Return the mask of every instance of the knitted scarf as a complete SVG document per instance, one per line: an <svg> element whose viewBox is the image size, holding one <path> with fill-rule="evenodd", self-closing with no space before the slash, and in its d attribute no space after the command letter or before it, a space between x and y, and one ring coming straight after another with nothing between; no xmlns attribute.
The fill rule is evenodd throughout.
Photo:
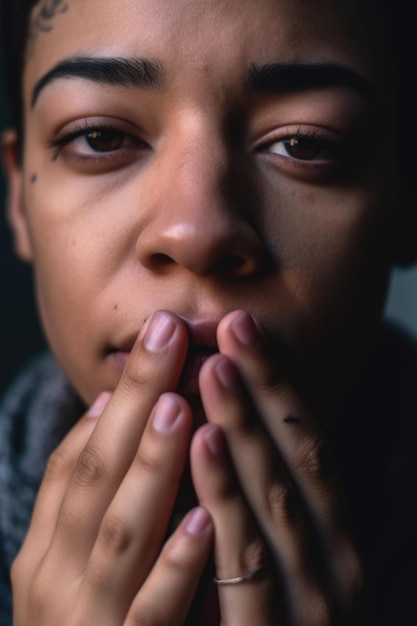
<svg viewBox="0 0 417 626"><path fill-rule="evenodd" d="M9 390L0 406L0 626L11 626L12 622L11 596L9 576L10 566L20 547L27 531L35 499L49 455L82 413L81 403L70 387L58 366L50 354L46 353L35 358L23 371Z"/></svg>

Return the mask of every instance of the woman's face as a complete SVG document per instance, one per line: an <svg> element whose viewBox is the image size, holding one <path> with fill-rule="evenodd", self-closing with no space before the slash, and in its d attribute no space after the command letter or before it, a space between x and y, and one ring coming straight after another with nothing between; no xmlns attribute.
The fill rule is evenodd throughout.
<svg viewBox="0 0 417 626"><path fill-rule="evenodd" d="M88 404L103 389L114 389L134 340L145 321L156 309L169 309L184 318L190 330L190 357L182 384L189 397L197 393L196 370L206 355L215 350L214 328L227 311L244 307L259 320L293 382L325 408L329 401L328 388L338 393L350 377L377 322L397 233L394 199L397 189L392 105L387 94L391 74L379 40L378 25L351 10L349 2L288 0L65 0L48 11L41 1L33 12L24 81L26 135L21 187L12 196L12 219L21 256L34 263L37 293L43 324L52 349L80 394ZM366 28L366 37L357 36L358 24Z"/></svg>

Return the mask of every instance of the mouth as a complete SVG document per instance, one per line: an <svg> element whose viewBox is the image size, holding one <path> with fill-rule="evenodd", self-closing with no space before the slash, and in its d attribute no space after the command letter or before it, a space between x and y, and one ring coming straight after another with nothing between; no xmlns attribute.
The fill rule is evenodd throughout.
<svg viewBox="0 0 417 626"><path fill-rule="evenodd" d="M219 322L218 320L191 320L179 315L187 328L189 340L187 355L179 382L177 388L178 393L191 400L199 398L199 394L198 379L200 370L203 364L209 357L218 352L216 336L217 327ZM126 365L138 335L140 331L136 331L125 339L119 342L117 346L109 349L108 354L113 367L121 374Z"/></svg>
<svg viewBox="0 0 417 626"><path fill-rule="evenodd" d="M181 377L177 389L178 392L188 398L195 396L199 396L199 389L198 380L201 367L208 358L217 352L217 350L213 348L205 347L198 348L190 345L187 355Z"/></svg>

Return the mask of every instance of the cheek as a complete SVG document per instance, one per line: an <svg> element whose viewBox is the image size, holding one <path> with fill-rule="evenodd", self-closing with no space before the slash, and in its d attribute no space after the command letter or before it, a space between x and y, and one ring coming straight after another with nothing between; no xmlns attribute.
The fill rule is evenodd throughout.
<svg viewBox="0 0 417 626"><path fill-rule="evenodd" d="M341 327L351 327L353 319L364 319L364 326L379 313L386 286L394 229L388 220L387 199L372 191L366 192L362 189L355 192L344 190L302 189L295 190L285 184L274 194L270 194L264 205L268 207L268 211L263 217L262 231L267 234L268 246L276 267L281 286L280 300L288 309L287 319L292 328L293 340L298 343L301 337L313 343L318 335L325 341L330 336L330 343Z"/></svg>
<svg viewBox="0 0 417 626"><path fill-rule="evenodd" d="M29 227L34 253L34 272L36 291L40 314L45 332L54 352L59 354L65 350L78 350L83 354L89 341L89 333L94 327L93 320L97 295L105 282L105 273L109 271L103 256L107 246L101 231L90 222L89 214L82 210L75 211L76 201L67 193L57 194L54 189L47 193L40 175L37 184L30 189L30 204L28 208Z"/></svg>
<svg viewBox="0 0 417 626"><path fill-rule="evenodd" d="M389 275L389 262L393 231L388 215L388 204L375 193L339 194L310 190L282 196L277 210L265 225L270 249L277 267L274 282L260 294L260 302L268 292L268 301L263 308L268 311L264 324L271 336L273 349L290 379L317 415L324 411L326 402L336 407L364 362L377 333ZM327 391L323 396L323 384Z"/></svg>
<svg viewBox="0 0 417 626"><path fill-rule="evenodd" d="M118 221L109 219L110 214L101 198L92 198L82 186L55 184L60 176L40 176L35 191L32 187L28 212L30 229L35 257L35 268L42 277L46 289L65 293L68 287L74 298L79 298L86 291L92 294L104 285L112 263L116 262L115 241L120 239L118 228Z"/></svg>

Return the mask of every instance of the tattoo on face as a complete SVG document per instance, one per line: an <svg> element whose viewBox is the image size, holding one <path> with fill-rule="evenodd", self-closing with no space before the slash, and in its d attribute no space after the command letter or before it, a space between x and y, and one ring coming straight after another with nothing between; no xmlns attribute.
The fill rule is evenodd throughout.
<svg viewBox="0 0 417 626"><path fill-rule="evenodd" d="M28 30L28 56L32 53L34 45L40 34L50 32L53 28L53 18L57 15L64 13L68 10L68 3L64 0L43 0L38 7L33 10L30 20Z"/></svg>
<svg viewBox="0 0 417 626"><path fill-rule="evenodd" d="M296 424L300 423L301 419L290 414L291 415L286 416L283 421L287 424Z"/></svg>

